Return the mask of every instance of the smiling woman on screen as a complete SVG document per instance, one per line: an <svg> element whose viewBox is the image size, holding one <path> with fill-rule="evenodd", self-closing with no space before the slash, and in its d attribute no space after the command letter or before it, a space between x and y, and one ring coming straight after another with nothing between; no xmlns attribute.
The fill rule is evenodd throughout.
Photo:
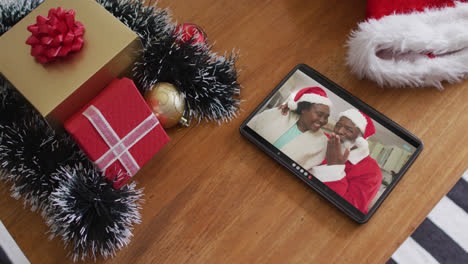
<svg viewBox="0 0 468 264"><path fill-rule="evenodd" d="M287 104L287 109L283 109L286 105L282 107L269 109L255 116L247 125L266 140L284 153L293 160L304 168L309 169L314 166L321 164L325 157L327 144L327 138L324 134L321 128L328 123L328 118L332 104L325 91L319 87L308 87L300 90L291 96Z"/></svg>

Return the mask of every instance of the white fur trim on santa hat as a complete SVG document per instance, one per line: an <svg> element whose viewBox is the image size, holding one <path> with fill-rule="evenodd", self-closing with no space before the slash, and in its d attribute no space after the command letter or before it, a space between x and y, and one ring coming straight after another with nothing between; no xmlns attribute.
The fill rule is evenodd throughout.
<svg viewBox="0 0 468 264"><path fill-rule="evenodd" d="M330 99L326 97L321 96L317 94L308 93L310 94L305 94L301 96L299 100L296 102L292 99L294 98L293 96L291 100L288 101L288 108L293 111L297 109L297 104L300 102L307 102L317 104L321 104L326 105L330 107L332 107L332 103Z"/></svg>
<svg viewBox="0 0 468 264"><path fill-rule="evenodd" d="M358 110L354 109L351 108L340 113L338 117L338 119L344 116L351 120L360 130L363 133L361 134L365 134L365 130L367 125L367 121L366 119Z"/></svg>
<svg viewBox="0 0 468 264"><path fill-rule="evenodd" d="M345 165L320 165L313 167L310 171L309 169L310 173L323 182L329 182L338 181L342 179L346 176L345 169ZM354 144L357 148L350 151L348 158L348 161L355 165L360 162L370 154L368 143L364 138L358 137Z"/></svg>
<svg viewBox="0 0 468 264"><path fill-rule="evenodd" d="M362 137L359 136L355 141L354 145L356 148L350 151L350 153L348 157L348 159L351 163L355 165L365 158L365 157L369 156L370 152L369 148L368 141Z"/></svg>
<svg viewBox="0 0 468 264"><path fill-rule="evenodd" d="M378 20L372 19L359 24L359 29L351 33L348 43L349 49L346 63L351 66L351 70L361 78L365 77L374 80L381 86L388 85L397 87L408 86L434 86L442 89L441 81L447 81L451 83L460 81L468 76L468 3L455 2L455 7L447 7L440 9L430 9L423 12L416 12L409 14L396 14L385 16ZM376 54L387 51L406 57L406 59L384 59ZM424 54L430 52L436 58L430 58ZM409 59L407 54L413 54Z"/></svg>
<svg viewBox="0 0 468 264"><path fill-rule="evenodd" d="M311 174L322 182L330 182L342 180L346 175L345 170L345 165L330 165L324 164L326 165L321 165L311 168L310 172Z"/></svg>

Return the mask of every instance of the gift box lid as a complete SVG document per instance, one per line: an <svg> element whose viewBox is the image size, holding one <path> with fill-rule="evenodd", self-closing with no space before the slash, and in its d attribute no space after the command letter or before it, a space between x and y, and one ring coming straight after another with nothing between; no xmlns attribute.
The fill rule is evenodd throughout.
<svg viewBox="0 0 468 264"><path fill-rule="evenodd" d="M55 111L58 116L58 121L62 122L97 95L111 80L119 76L134 64L135 54L141 47L141 42L136 34L94 0L47 0L20 21L12 28L0 37L0 73L11 82L42 115L46 116L53 112L60 104L66 101L67 106ZM36 17L40 15L47 16L49 9L60 7L68 10L72 9L76 11L75 19L83 24L85 28L83 48L78 52L72 53L68 57L44 65L39 63L31 54L31 46L27 45L25 42L31 34L27 29L28 26L36 23ZM88 87L85 89L78 89L84 86Z"/></svg>
<svg viewBox="0 0 468 264"><path fill-rule="evenodd" d="M159 151L169 140L169 138L163 129L135 86L132 80L125 78L113 80L99 95L64 123L65 128L72 136L82 149L93 162L97 161L105 154L109 152L110 147L86 115L91 106L96 108L106 121L119 139L128 138L129 133L133 131L149 118L154 118L157 122L153 129L149 130L144 136L131 143L132 145L127 144L128 150L131 155L135 160L140 168ZM117 159L114 165L106 171L106 175L110 178L115 176L117 172L121 171L125 172L125 168Z"/></svg>

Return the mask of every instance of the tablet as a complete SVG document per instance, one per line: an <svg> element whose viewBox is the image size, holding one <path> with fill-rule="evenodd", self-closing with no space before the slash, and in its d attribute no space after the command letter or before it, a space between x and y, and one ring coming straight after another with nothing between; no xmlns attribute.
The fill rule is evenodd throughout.
<svg viewBox="0 0 468 264"><path fill-rule="evenodd" d="M376 211L415 160L424 147L422 141L408 131L308 66L301 63L293 69L243 123L240 128L240 133L293 174L358 223L366 223Z"/></svg>

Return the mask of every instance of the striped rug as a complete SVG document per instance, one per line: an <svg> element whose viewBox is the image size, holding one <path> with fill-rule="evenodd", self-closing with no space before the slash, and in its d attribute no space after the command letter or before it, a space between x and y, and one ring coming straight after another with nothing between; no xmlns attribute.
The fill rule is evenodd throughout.
<svg viewBox="0 0 468 264"><path fill-rule="evenodd" d="M388 264L396 263L401 264L434 264L438 263L445 264L468 264L468 171L466 171L462 177L448 194L444 197L440 201L423 222L415 231L395 252L387 263Z"/></svg>

